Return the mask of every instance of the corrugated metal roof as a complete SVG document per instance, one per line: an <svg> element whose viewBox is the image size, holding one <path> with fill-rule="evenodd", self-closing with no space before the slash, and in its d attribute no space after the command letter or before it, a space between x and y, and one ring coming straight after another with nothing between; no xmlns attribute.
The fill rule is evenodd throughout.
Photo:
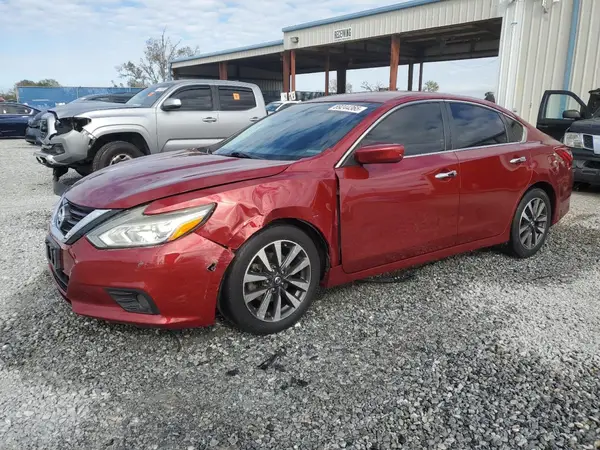
<svg viewBox="0 0 600 450"><path fill-rule="evenodd" d="M284 33L318 26L360 18L399 10L409 8L415 7L427 4L439 2L444 0L409 0L404 2L386 6L371 9L355 13L338 16L330 18L299 24L281 29Z"/></svg>
<svg viewBox="0 0 600 450"><path fill-rule="evenodd" d="M172 63L179 62L188 61L192 60L224 55L232 53L258 49L270 47L283 45L283 40L275 40L277 41L272 41L256 44L230 49L223 50L214 52L195 55L190 57L186 57L178 58L171 60Z"/></svg>

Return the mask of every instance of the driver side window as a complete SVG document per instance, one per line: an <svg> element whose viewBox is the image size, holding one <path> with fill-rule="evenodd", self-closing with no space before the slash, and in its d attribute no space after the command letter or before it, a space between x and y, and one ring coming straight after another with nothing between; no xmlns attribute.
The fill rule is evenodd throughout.
<svg viewBox="0 0 600 450"><path fill-rule="evenodd" d="M361 142L360 147L373 144L400 144L404 146L406 156L412 156L440 152L445 150L445 138L441 107L439 102L427 102L402 107L390 114L371 130Z"/></svg>
<svg viewBox="0 0 600 450"><path fill-rule="evenodd" d="M212 111L213 109L212 91L209 86L194 86L181 89L174 93L171 98L181 100L182 105L179 111Z"/></svg>

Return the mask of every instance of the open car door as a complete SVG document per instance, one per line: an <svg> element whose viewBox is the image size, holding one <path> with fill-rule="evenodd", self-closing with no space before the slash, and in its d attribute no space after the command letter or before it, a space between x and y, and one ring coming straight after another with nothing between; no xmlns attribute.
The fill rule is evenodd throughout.
<svg viewBox="0 0 600 450"><path fill-rule="evenodd" d="M536 126L539 130L560 141L561 141L566 131L574 121L591 117L588 107L577 95L569 91L557 90L549 90L544 92L540 106Z"/></svg>

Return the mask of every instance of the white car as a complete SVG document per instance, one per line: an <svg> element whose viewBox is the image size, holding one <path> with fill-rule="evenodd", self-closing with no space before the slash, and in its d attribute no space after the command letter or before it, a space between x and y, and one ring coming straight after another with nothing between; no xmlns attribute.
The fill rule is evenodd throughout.
<svg viewBox="0 0 600 450"><path fill-rule="evenodd" d="M301 103L301 101L275 101L266 105L267 114L269 115L293 105L294 104Z"/></svg>

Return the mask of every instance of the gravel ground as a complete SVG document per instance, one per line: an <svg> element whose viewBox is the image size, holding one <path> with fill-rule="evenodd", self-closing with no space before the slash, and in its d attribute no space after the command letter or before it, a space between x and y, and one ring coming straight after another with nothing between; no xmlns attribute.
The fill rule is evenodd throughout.
<svg viewBox="0 0 600 450"><path fill-rule="evenodd" d="M43 240L50 211L57 199L51 192L50 171L35 163L30 146L19 140L0 141L0 165L5 170L0 182L0 260L0 448L213 449L317 449L350 448L355 449L422 448L439 449L492 448L511 449L600 448L600 192L574 193L571 214L553 229L545 249L532 259L519 262L491 249L457 257L416 269L413 277L399 284L359 283L324 291L299 325L276 336L256 337L240 333L222 321L212 328L176 332L142 329L76 317L56 292L44 265Z"/></svg>

